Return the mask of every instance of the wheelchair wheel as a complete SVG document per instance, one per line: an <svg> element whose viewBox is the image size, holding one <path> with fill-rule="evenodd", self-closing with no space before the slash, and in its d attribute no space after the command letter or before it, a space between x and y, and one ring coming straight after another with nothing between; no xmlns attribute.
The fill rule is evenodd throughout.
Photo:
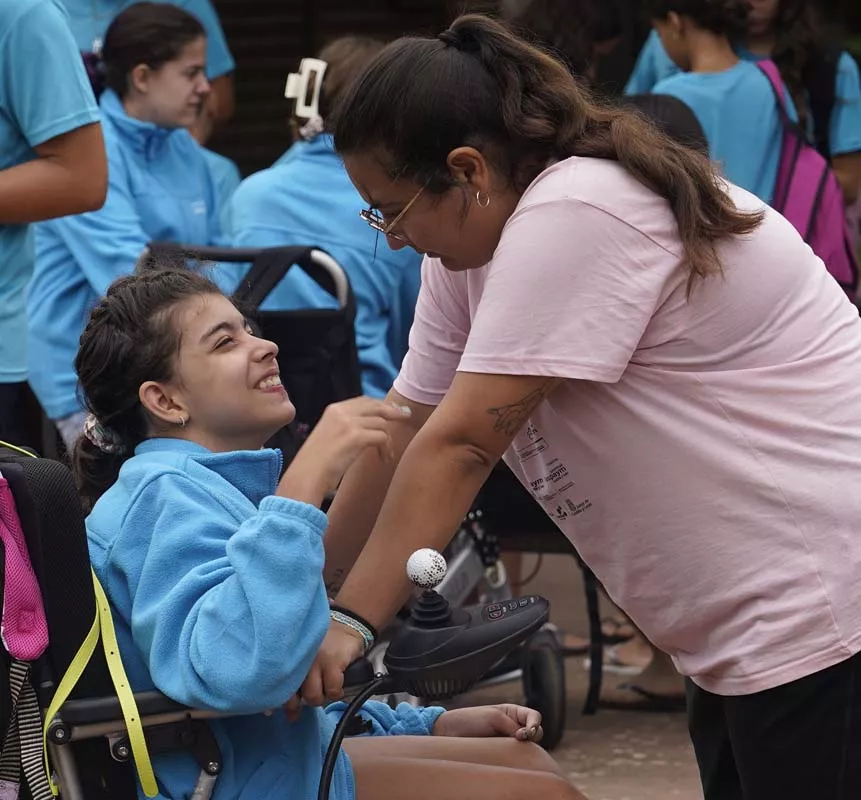
<svg viewBox="0 0 861 800"><path fill-rule="evenodd" d="M546 750L552 750L560 741L564 733L567 701L564 662L558 648L558 644L552 632L541 630L525 644L522 654L522 678L526 704L542 713L542 723L544 734L541 744Z"/></svg>

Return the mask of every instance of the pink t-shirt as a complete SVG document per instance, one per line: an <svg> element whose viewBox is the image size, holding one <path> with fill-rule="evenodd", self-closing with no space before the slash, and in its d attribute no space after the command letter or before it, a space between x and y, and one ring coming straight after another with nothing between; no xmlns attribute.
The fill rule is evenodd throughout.
<svg viewBox="0 0 861 800"><path fill-rule="evenodd" d="M421 403L438 404L457 372L550 376L568 379L531 415L504 459L588 562L615 601L657 646L671 655L680 671L705 689L724 695L747 694L777 686L831 666L861 650L861 318L792 225L771 209L755 233L718 244L724 274L697 281L688 300L677 227L668 205L611 161L573 157L548 168L527 190L505 228L491 264L465 273L449 273L437 260L427 259L407 358L395 386L402 395ZM728 193L740 209L763 209L757 197L731 186Z"/></svg>

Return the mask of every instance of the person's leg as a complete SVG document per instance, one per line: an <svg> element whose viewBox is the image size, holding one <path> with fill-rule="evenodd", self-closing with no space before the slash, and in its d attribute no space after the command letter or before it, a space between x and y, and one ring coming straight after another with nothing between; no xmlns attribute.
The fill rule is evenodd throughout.
<svg viewBox="0 0 861 800"><path fill-rule="evenodd" d="M422 758L399 758L385 755L385 746L398 737L381 737L380 741L384 746L379 748L379 755L362 754L357 756L350 754L356 789L356 800L390 800L407 797L411 800L521 800L525 797L534 797L543 800L588 800L563 778L550 773L453 761L445 761Z"/></svg>
<svg viewBox="0 0 861 800"><path fill-rule="evenodd" d="M742 788L733 753L723 705L725 699L700 688L688 680L686 686L689 734L692 741L703 787L704 800L747 800L747 796L742 793Z"/></svg>
<svg viewBox="0 0 861 800"><path fill-rule="evenodd" d="M746 800L855 800L861 797L861 653L837 665L786 685L752 695L724 698L728 729Z"/></svg>
<svg viewBox="0 0 861 800"><path fill-rule="evenodd" d="M359 737L345 740L343 747L350 757L377 757L383 754L389 757L413 759L426 759L503 767L520 770L562 775L556 760L537 744L520 741L510 738L467 738L424 736L392 736L388 737Z"/></svg>

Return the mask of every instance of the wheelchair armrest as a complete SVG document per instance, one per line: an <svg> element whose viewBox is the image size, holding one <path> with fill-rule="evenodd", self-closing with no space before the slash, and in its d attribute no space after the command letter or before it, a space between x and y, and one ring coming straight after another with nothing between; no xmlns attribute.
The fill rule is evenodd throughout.
<svg viewBox="0 0 861 800"><path fill-rule="evenodd" d="M71 725L85 725L123 719L123 713L119 700L114 696L69 700L60 709L59 716L64 723ZM171 699L157 690L135 693L134 697L140 716L144 717L176 712L191 709Z"/></svg>
<svg viewBox="0 0 861 800"><path fill-rule="evenodd" d="M69 700L61 707L58 715L63 724L73 727L124 720L120 701L114 696L103 697ZM173 715L187 712L189 716L216 715L215 712L201 712L175 701L156 690L135 693L134 697L141 719L169 714ZM349 665L345 672L345 690L364 687L374 678L374 669L369 659L361 658Z"/></svg>

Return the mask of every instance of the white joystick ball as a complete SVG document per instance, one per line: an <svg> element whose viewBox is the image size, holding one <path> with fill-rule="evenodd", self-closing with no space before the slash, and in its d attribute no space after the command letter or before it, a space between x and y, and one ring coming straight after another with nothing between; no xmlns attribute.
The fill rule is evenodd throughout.
<svg viewBox="0 0 861 800"><path fill-rule="evenodd" d="M447 563L441 553L431 548L423 548L414 552L407 561L407 575L413 584L423 589L433 589L441 583L447 572Z"/></svg>

